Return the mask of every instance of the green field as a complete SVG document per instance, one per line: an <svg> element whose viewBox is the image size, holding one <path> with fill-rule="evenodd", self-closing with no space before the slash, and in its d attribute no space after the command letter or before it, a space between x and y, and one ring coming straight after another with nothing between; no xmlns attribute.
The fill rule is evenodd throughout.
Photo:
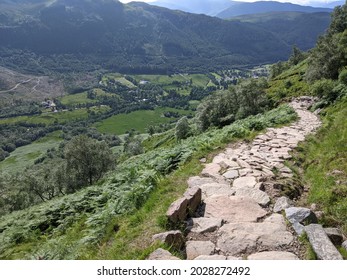
<svg viewBox="0 0 347 280"><path fill-rule="evenodd" d="M60 137L61 131L57 131L52 133L51 133L44 137L28 145L20 147L13 151L8 158L0 163L0 170L6 173L15 173L23 171L27 167L33 164L35 161L37 159L46 153L47 150L52 148L57 147L62 140Z"/></svg>
<svg viewBox="0 0 347 280"><path fill-rule="evenodd" d="M113 81L121 83L123 85L128 87L129 88L135 88L136 86L132 83L126 79L125 78L122 74L116 73L110 73L105 75L104 75L101 81L103 82L101 83L108 84L106 83L110 80L114 80Z"/></svg>
<svg viewBox="0 0 347 280"><path fill-rule="evenodd" d="M88 118L88 111L85 107L81 109L77 109L72 111L62 111L54 113L52 112L42 113L41 115L27 116L22 116L14 117L10 118L0 119L0 125L7 124L13 124L23 122L31 124L45 124L47 125L52 124L55 122L62 124L69 121L80 120ZM101 107L96 107L90 108L91 111L100 112L105 112L109 110L109 106L105 106Z"/></svg>
<svg viewBox="0 0 347 280"><path fill-rule="evenodd" d="M183 115L187 115L193 112L190 111L181 110L170 108L157 108L154 110L141 110L132 112L128 114L119 114L111 117L100 122L95 125L99 132L119 135L124 134L129 130L134 129L142 133L146 132L146 128L151 125L156 125L169 122L175 120L175 118L167 118L163 116L163 113L168 111L173 112L177 112Z"/></svg>

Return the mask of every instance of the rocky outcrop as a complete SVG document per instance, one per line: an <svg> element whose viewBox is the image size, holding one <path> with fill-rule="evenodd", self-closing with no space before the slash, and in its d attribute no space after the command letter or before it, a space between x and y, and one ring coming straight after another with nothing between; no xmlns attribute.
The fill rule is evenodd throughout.
<svg viewBox="0 0 347 280"><path fill-rule="evenodd" d="M193 218L191 221L191 226L190 231L196 233L201 234L209 232L213 232L220 228L222 225L222 219L220 218Z"/></svg>
<svg viewBox="0 0 347 280"><path fill-rule="evenodd" d="M273 212L278 213L279 213L284 210L292 206L294 206L294 202L288 198L284 196L283 196L279 198L278 198L274 206L273 211Z"/></svg>
<svg viewBox="0 0 347 280"><path fill-rule="evenodd" d="M186 250L187 258L188 260L192 260L199 256L204 255L210 255L214 254L215 249L215 245L210 241L187 241L186 244Z"/></svg>
<svg viewBox="0 0 347 280"><path fill-rule="evenodd" d="M322 226L318 224L311 224L305 227L305 231L307 234L309 240L313 249L317 256L320 260L341 260L343 259L341 255L330 240Z"/></svg>
<svg viewBox="0 0 347 280"><path fill-rule="evenodd" d="M169 221L173 223L176 223L184 221L186 219L187 213L188 202L187 198L184 197L177 200L171 204L166 214L166 217L167 215Z"/></svg>
<svg viewBox="0 0 347 280"><path fill-rule="evenodd" d="M317 222L317 218L315 214L309 209L308 208L296 207L285 208L286 219L287 218L289 222L291 222L294 229L298 235L301 235L304 231L305 229L304 224L316 223Z"/></svg>

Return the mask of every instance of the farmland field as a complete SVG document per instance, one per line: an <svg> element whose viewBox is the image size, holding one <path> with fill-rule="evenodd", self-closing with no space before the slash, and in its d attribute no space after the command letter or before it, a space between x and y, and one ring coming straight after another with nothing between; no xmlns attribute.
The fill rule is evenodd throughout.
<svg viewBox="0 0 347 280"><path fill-rule="evenodd" d="M189 111L170 108L157 108L154 110L141 110L132 112L128 114L120 114L113 116L98 123L95 126L99 132L119 135L124 134L129 130L134 129L142 133L146 132L146 128L151 125L156 125L169 122L177 119L174 118L168 118L163 116L164 112L176 112L182 115L187 115L193 112Z"/></svg>

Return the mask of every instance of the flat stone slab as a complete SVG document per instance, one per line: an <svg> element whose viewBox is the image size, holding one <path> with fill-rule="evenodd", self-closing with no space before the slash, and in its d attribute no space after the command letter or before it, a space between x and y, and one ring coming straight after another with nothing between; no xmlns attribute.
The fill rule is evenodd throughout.
<svg viewBox="0 0 347 280"><path fill-rule="evenodd" d="M322 226L323 225L317 224L311 224L307 226L305 226L305 230L312 247L317 256L320 260L343 260L343 258L339 252L330 240Z"/></svg>
<svg viewBox="0 0 347 280"><path fill-rule="evenodd" d="M193 225L190 231L196 233L203 233L216 231L218 229L222 226L222 219L220 218L193 218L192 221Z"/></svg>
<svg viewBox="0 0 347 280"><path fill-rule="evenodd" d="M233 183L233 187L236 188L250 187L250 188L254 187L257 183L256 178L253 176L245 176L247 177L243 177L235 179Z"/></svg>
<svg viewBox="0 0 347 280"><path fill-rule="evenodd" d="M227 260L227 257L222 255L202 255L197 257L193 260Z"/></svg>
<svg viewBox="0 0 347 280"><path fill-rule="evenodd" d="M283 196L279 198L278 198L274 206L274 207L273 211L276 213L280 213L281 211L293 206L294 204L294 202L288 198L284 196Z"/></svg>
<svg viewBox="0 0 347 280"><path fill-rule="evenodd" d="M180 259L172 255L169 251L159 248L158 249L151 253L147 259L150 260L180 260Z"/></svg>
<svg viewBox="0 0 347 280"><path fill-rule="evenodd" d="M187 258L188 260L192 260L199 256L204 255L211 255L213 254L215 249L215 245L210 241L187 241L186 244L186 250Z"/></svg>
<svg viewBox="0 0 347 280"><path fill-rule="evenodd" d="M261 252L253 254L247 257L248 260L299 260L299 258L294 254L290 252L276 251L268 251L264 252Z"/></svg>
<svg viewBox="0 0 347 280"><path fill-rule="evenodd" d="M230 255L236 255L251 252L259 248L271 250L280 250L285 246L290 245L293 240L292 234L286 230L286 225L283 217L278 214L274 214L261 223L247 222L226 224L221 227L218 232L217 246L223 254Z"/></svg>
<svg viewBox="0 0 347 280"><path fill-rule="evenodd" d="M235 190L232 189L230 185L226 184L216 183L207 183L209 184L200 185L200 188L202 192L202 200L205 200L209 197L218 195L231 196L235 193Z"/></svg>
<svg viewBox="0 0 347 280"><path fill-rule="evenodd" d="M218 178L220 176L219 171L221 170L221 166L219 164L215 163L208 163L210 164L206 164L205 167L201 173L201 174L203 177Z"/></svg>
<svg viewBox="0 0 347 280"><path fill-rule="evenodd" d="M225 196L212 196L205 200L206 207L205 208L205 218L220 218L227 222L231 223L240 222L255 222L266 215L268 213L263 209L261 208L255 200L248 197L238 196L233 196L229 197Z"/></svg>
<svg viewBox="0 0 347 280"><path fill-rule="evenodd" d="M187 181L189 188L196 187L196 186L199 187L201 185L211 183L215 183L216 181L214 179L210 178L195 176L194 177L190 177Z"/></svg>
<svg viewBox="0 0 347 280"><path fill-rule="evenodd" d="M239 174L237 170L229 170L222 175L227 179L235 179L239 177Z"/></svg>
<svg viewBox="0 0 347 280"><path fill-rule="evenodd" d="M255 200L260 206L265 207L270 204L270 199L268 195L264 192L258 189L254 188L246 187L242 187L244 188L237 188L235 194L237 196L242 196L249 197Z"/></svg>

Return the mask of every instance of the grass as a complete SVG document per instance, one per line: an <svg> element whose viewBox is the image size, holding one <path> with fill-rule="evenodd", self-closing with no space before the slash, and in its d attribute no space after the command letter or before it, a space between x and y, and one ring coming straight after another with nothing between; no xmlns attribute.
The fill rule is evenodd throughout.
<svg viewBox="0 0 347 280"><path fill-rule="evenodd" d="M9 124L14 124L18 123L23 122L31 124L43 124L48 125L56 123L63 124L70 121L80 120L88 118L88 109L82 108L83 109L78 109L70 111L51 112L43 113L39 115L29 116L21 116L9 118L0 119L0 125ZM95 111L96 113L101 112L105 112L109 110L109 106L105 106L101 107L94 107L90 108L91 111Z"/></svg>
<svg viewBox="0 0 347 280"><path fill-rule="evenodd" d="M346 147L347 139L347 124L346 120L347 112L347 100L345 99L328 108L325 113L323 126L317 135L300 147L301 154L298 157L298 161L302 162L302 167L304 171L304 182L311 187L305 202L307 204L316 203L321 210L324 211L324 216L320 222L325 226L339 227L346 236L347 232L347 151Z"/></svg>
<svg viewBox="0 0 347 280"><path fill-rule="evenodd" d="M176 118L167 118L163 116L164 112L177 112L182 115L187 115L191 113L191 111L180 110L171 108L159 107L154 110L142 110L136 111L126 114L119 114L106 119L101 122L95 124L95 126L99 132L119 135L124 134L132 129L134 129L142 133L146 132L146 128L152 125L157 125L170 122L176 120Z"/></svg>
<svg viewBox="0 0 347 280"><path fill-rule="evenodd" d="M59 136L61 133L61 131L57 131L52 133L51 133L44 137L28 145L20 147L11 153L9 157L0 163L0 170L7 173L15 173L19 172L23 170L34 163L34 161L46 153L47 150L52 148L57 147L62 140Z"/></svg>

